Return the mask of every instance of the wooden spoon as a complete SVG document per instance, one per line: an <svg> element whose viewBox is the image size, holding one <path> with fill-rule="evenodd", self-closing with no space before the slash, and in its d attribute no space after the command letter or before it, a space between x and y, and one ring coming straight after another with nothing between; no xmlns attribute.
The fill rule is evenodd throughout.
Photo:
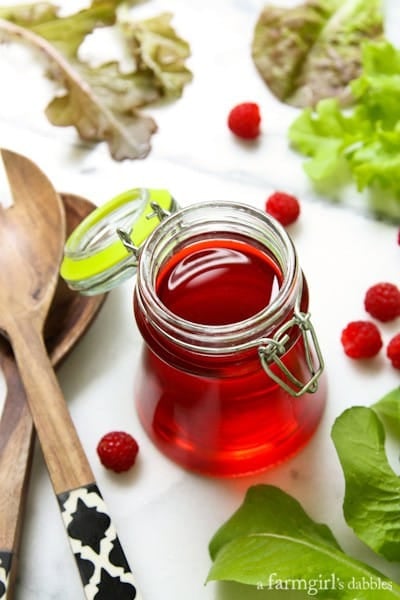
<svg viewBox="0 0 400 600"><path fill-rule="evenodd" d="M21 530L28 484L34 441L34 429L24 390L10 345L4 338L0 343L0 363L7 385L7 393L0 422L0 481L7 482L7 486L0 489L0 554L2 566L9 565L6 569L9 573L6 590L5 578L0 576L0 599L4 597L11 600L18 562ZM104 302L106 295L84 296L70 290L63 280L59 278L55 296L45 324L45 341L53 365L58 365L67 355L90 326ZM67 237L80 222L94 209L95 205L80 197L63 193L61 197L66 213Z"/></svg>
<svg viewBox="0 0 400 600"><path fill-rule="evenodd" d="M1 152L15 204L9 209L0 209L0 327L10 339L27 396L29 406L65 526L78 566L87 599L96 600L116 598L133 600L138 597L133 577L118 538L73 424L43 341L43 327L56 286L64 241L64 212L60 198L45 175L28 159L3 148Z"/></svg>

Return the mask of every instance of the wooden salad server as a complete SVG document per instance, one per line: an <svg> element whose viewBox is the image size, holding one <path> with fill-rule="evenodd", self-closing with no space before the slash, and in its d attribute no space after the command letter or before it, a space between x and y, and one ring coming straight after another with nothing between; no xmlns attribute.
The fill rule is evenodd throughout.
<svg viewBox="0 0 400 600"><path fill-rule="evenodd" d="M45 347L43 336L43 327L56 287L65 237L65 217L61 199L43 172L29 159L6 149L0 149L14 201L9 209L0 208L0 327L10 340L27 397L30 410L67 533L82 581L85 596L88 600L139 599L134 579L116 532L75 429ZM0 579L8 580L9 565L1 563L0 568ZM0 485L7 486L4 480Z"/></svg>
<svg viewBox="0 0 400 600"><path fill-rule="evenodd" d="M10 344L4 339L0 341L0 367L6 380L7 392L0 421L0 480L8 483L0 488L0 561L10 566L7 582L0 578L0 600L10 600L13 596L13 585L17 573L21 535L34 443L34 429L24 390ZM46 345L53 365L58 365L69 353L88 329L96 317L106 298L106 294L85 296L70 290L60 276L44 329ZM94 204L83 198L72 194L61 194L66 215L67 229L67 237L83 219L95 208Z"/></svg>

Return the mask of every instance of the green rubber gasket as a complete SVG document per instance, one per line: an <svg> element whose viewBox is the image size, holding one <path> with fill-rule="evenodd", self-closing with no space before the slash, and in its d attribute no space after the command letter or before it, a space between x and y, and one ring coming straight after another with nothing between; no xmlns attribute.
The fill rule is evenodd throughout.
<svg viewBox="0 0 400 600"><path fill-rule="evenodd" d="M77 227L66 241L64 255L60 270L61 277L68 282L75 282L88 280L112 269L132 256L123 244L115 231L115 240L99 248L85 250L82 246L82 241L94 227L98 226L102 221L106 224L111 214L121 207L130 203L138 203L140 209L140 201L143 201L143 189L136 188L123 192L89 214ZM159 224L159 219L147 217L155 213L151 203L155 202L163 209L170 212L175 201L167 190L160 190L146 189L147 198L134 220L128 233L134 246L139 247Z"/></svg>

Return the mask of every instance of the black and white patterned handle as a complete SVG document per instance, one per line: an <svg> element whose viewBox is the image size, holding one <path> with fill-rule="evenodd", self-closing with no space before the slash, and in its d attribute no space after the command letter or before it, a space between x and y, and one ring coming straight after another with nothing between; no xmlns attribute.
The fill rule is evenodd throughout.
<svg viewBox="0 0 400 600"><path fill-rule="evenodd" d="M13 557L12 553L8 551L4 551L0 550L0 600L6 600L9 587L11 567Z"/></svg>
<svg viewBox="0 0 400 600"><path fill-rule="evenodd" d="M94 483L57 495L63 520L78 567L87 600L141 600L136 587L135 581L107 508L96 484Z"/></svg>

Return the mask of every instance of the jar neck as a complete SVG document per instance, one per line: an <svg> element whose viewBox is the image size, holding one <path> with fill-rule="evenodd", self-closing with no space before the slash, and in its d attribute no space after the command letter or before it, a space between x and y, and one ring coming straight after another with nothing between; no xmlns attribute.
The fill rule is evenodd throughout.
<svg viewBox="0 0 400 600"><path fill-rule="evenodd" d="M303 292L303 279L293 243L283 227L265 213L246 205L226 202L214 202L192 205L166 218L147 240L141 250L137 276L136 297L137 306L151 328L173 343L192 351L209 355L217 355L235 352L257 346L260 339L272 335L277 328L284 323L300 304ZM177 251L189 246L196 240L203 239L231 240L235 238L251 245L255 245L273 260L280 274L279 290L273 299L260 311L244 320L222 325L205 325L187 320L175 314L160 300L156 290L157 278L161 269ZM240 297L232 300L240 303Z"/></svg>

